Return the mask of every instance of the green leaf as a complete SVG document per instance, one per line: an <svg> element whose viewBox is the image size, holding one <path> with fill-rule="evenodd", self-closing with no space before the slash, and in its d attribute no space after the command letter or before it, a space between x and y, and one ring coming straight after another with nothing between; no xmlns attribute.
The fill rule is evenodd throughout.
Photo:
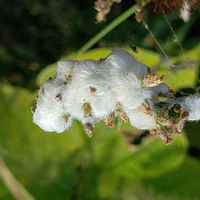
<svg viewBox="0 0 200 200"><path fill-rule="evenodd" d="M188 156L184 161L180 167L173 171L163 176L159 177L155 179L146 179L143 184L144 188L153 190L155 192L163 195L168 199L199 199L200 195L199 185L200 175L200 162L197 160L193 158Z"/></svg>
<svg viewBox="0 0 200 200"><path fill-rule="evenodd" d="M148 197L154 199L157 194L157 190L154 195L154 193L149 194L147 189L141 185L141 181L152 177L152 181L157 177L167 174L176 169L181 165L185 158L186 152L187 141L185 137L175 139L172 145L166 146L156 139L152 141L148 144L144 144L136 149L131 148L127 146L123 145L123 149L121 145L116 145L116 142L110 143L111 148L105 145L102 145L102 149L104 149L105 154L101 156L102 160L102 164L105 169L101 171L98 184L98 190L99 194L102 198L113 199L123 199L129 195L131 200L131 198L135 197L135 199L142 199ZM110 149L111 153L105 150L106 147ZM121 137L118 142L119 143L123 141ZM115 163L111 167L110 163ZM108 139L106 136L106 142ZM100 144L103 141L99 141ZM101 152L99 149L99 154Z"/></svg>
<svg viewBox="0 0 200 200"><path fill-rule="evenodd" d="M55 75L57 66L56 63L54 64L48 65L48 66L41 70L36 79L36 82L38 86L39 86L43 85L45 81L49 79L50 77L54 77Z"/></svg>
<svg viewBox="0 0 200 200"><path fill-rule="evenodd" d="M96 162L106 170L112 171L115 175L124 177L129 178L142 178L159 176L173 169L178 167L182 162L185 156L187 149L187 140L185 136L174 138L172 145L166 145L157 137L148 137L146 143L138 146L132 146L128 145L122 135L116 130L110 130L100 123L96 128L94 137L93 141L93 145L95 156ZM130 127L128 130L131 131Z"/></svg>

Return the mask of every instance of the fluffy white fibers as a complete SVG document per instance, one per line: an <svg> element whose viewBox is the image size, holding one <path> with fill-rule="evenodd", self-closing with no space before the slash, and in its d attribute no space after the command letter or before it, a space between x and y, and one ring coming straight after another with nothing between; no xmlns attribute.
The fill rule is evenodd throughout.
<svg viewBox="0 0 200 200"><path fill-rule="evenodd" d="M136 60L135 57L127 52L120 48L114 48L112 52L105 61L110 68L114 71L124 72L125 73L131 72L138 78L140 78L146 74L147 74L148 70L148 67L141 63Z"/></svg>
<svg viewBox="0 0 200 200"><path fill-rule="evenodd" d="M68 60L64 61L61 61L57 62L57 67L58 65L56 73L56 79L59 80L64 81L64 82L70 79L70 76L72 72L73 66L73 65L77 62L73 60Z"/></svg>
<svg viewBox="0 0 200 200"><path fill-rule="evenodd" d="M134 127L142 130L146 130L155 128L156 125L154 117L152 114L153 113L148 113L143 109L145 108L141 106L135 109L127 110L126 112L129 118L129 120L132 126L134 126Z"/></svg>
<svg viewBox="0 0 200 200"><path fill-rule="evenodd" d="M151 91L151 95L153 96L157 96L161 94L165 94L169 92L169 87L164 83L160 83L160 84L154 87L148 89Z"/></svg>
<svg viewBox="0 0 200 200"><path fill-rule="evenodd" d="M134 56L119 48L115 48L111 54L107 57L98 61L92 60L87 60L79 61L75 60L63 61L59 61L55 79L48 80L40 90L37 100L36 108L33 115L33 121L44 130L50 132L62 132L70 127L74 118L80 121L89 129L97 122L104 119L108 121L113 113L121 111L128 115L130 123L137 128L142 129L150 129L155 128L155 121L152 109L149 113L142 104L145 103L152 102L152 96L158 96L160 93L165 94L170 90L166 84L162 83L154 87L144 87L143 82L145 75L151 76L147 66L137 61ZM188 103L190 99L186 99L183 104L189 104L190 107L186 106L191 116L191 120L195 120L200 118L199 114L194 107L200 105L199 98L196 97L191 99L192 103Z"/></svg>
<svg viewBox="0 0 200 200"><path fill-rule="evenodd" d="M193 121L200 120L200 95L198 94L194 95L192 95L185 98L180 103L182 107L182 110L187 112L189 113L189 117L188 120Z"/></svg>
<svg viewBox="0 0 200 200"><path fill-rule="evenodd" d="M63 107L62 102L60 98L60 93L63 87L63 85L57 85L59 84L55 80L48 80L41 89L40 89L36 107L34 112L33 119L34 122L43 129L48 132L62 132L70 127L72 122L72 117L68 116L67 112L66 111Z"/></svg>

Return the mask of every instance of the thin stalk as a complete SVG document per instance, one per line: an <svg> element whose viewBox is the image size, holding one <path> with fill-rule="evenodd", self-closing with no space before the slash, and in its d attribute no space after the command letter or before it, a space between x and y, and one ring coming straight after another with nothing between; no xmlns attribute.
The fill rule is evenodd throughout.
<svg viewBox="0 0 200 200"><path fill-rule="evenodd" d="M104 37L119 25L134 13L135 13L136 9L136 5L134 5L114 20L103 29L97 34L82 46L77 53L77 55L79 55L85 52L90 49L90 48ZM148 1L143 2L142 6L144 6L151 0L146 0Z"/></svg>
<svg viewBox="0 0 200 200"><path fill-rule="evenodd" d="M35 199L24 187L13 175L8 168L2 156L0 154L0 177L2 180L2 181L7 188L10 192L12 195L14 199L19 200L33 200Z"/></svg>
<svg viewBox="0 0 200 200"><path fill-rule="evenodd" d="M167 17L167 16L163 10L163 14L164 18L168 25L173 35L174 39L174 40L177 44L179 47L181 51L181 53L184 53L184 50L181 43L178 38L169 20Z"/></svg>
<svg viewBox="0 0 200 200"><path fill-rule="evenodd" d="M168 63L175 72L175 67L170 60L164 50L159 42L153 33L150 29L148 25L144 19L143 18L142 22L145 28L148 32L156 44L159 48L163 54Z"/></svg>

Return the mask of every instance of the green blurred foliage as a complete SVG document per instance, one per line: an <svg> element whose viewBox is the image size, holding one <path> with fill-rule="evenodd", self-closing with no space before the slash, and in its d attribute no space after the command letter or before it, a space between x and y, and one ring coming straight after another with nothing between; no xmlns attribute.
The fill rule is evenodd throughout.
<svg viewBox="0 0 200 200"><path fill-rule="evenodd" d="M1 134L0 151L7 163L9 168L15 176L27 189L36 199L81 199L85 200L102 199L161 199L167 197L188 198L198 198L200 195L199 191L192 192L197 185L191 186L189 190L185 190L185 184L182 184L178 177L188 180L187 175L184 170L190 169L197 173L190 173L190 179L197 183L200 174L199 167L200 163L191 158L187 155L188 143L186 136L179 137L175 138L172 144L167 146L154 136L148 137L139 146L128 143L124 133L137 131L127 124L114 129L108 129L103 123L99 123L95 129L93 138L88 138L83 129L81 123L75 122L70 130L63 134L45 133L38 127L32 123L32 116L30 109L35 100L36 94L24 89L11 86L3 83L0 88L0 112L4 117L0 118ZM70 55L70 58L83 59L98 59L107 55L112 50L108 49L94 49L78 57ZM139 53L136 57L145 56L144 63L151 63L152 67L159 61L159 55L139 48ZM47 76L52 75L56 67L52 65L41 72L38 76L37 80L40 85L46 80ZM5 186L0 185L0 199L12 199ZM170 69L167 71L170 75L175 72ZM190 51L198 53L197 47ZM195 76L189 83L191 87L195 78ZM184 77L188 76L188 73L183 73ZM195 70L191 67L190 71L191 73ZM166 188L161 186L166 184Z"/></svg>

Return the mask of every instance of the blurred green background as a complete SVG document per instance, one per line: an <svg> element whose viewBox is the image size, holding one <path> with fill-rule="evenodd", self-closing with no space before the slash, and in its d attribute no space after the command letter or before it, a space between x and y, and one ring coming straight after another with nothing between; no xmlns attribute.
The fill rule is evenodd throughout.
<svg viewBox="0 0 200 200"><path fill-rule="evenodd" d="M38 88L44 81L54 74L56 67L54 63L61 59L97 59L107 56L111 51L112 47L123 47L136 56L138 60L157 70L159 74L164 74L166 81L172 89L176 90L178 95L193 93L195 87L200 85L199 79L200 55L200 41L199 10L192 11L190 21L185 23L180 19L178 13L172 13L167 16L168 22L164 16L145 11L145 19L151 30L176 67L175 73L166 61L160 49L141 23L137 23L133 15L123 22L95 44L89 51L80 55L75 54L85 43L134 4L134 1L124 1L120 4L114 5L111 12L107 17L107 21L100 24L95 24L94 0L37 0L33 1L27 0L0 0L0 7L0 112L0 199L7 200L13 199L66 200L94 200L98 199L107 200L147 200L173 200L200 199L200 122L186 123L184 130L184 136L176 137L171 145L166 145L156 136L151 136L146 132L142 132L133 128L128 124L119 125L114 129L108 129L102 122L96 126L93 138L88 138L80 124L76 121L70 130L62 134L46 133L32 123L32 115L29 109L34 103ZM129 44L138 46L138 53L131 52ZM177 43L176 36L182 47ZM22 190L24 195L18 195ZM13 177L17 178L13 183ZM28 195L28 191L32 196Z"/></svg>

